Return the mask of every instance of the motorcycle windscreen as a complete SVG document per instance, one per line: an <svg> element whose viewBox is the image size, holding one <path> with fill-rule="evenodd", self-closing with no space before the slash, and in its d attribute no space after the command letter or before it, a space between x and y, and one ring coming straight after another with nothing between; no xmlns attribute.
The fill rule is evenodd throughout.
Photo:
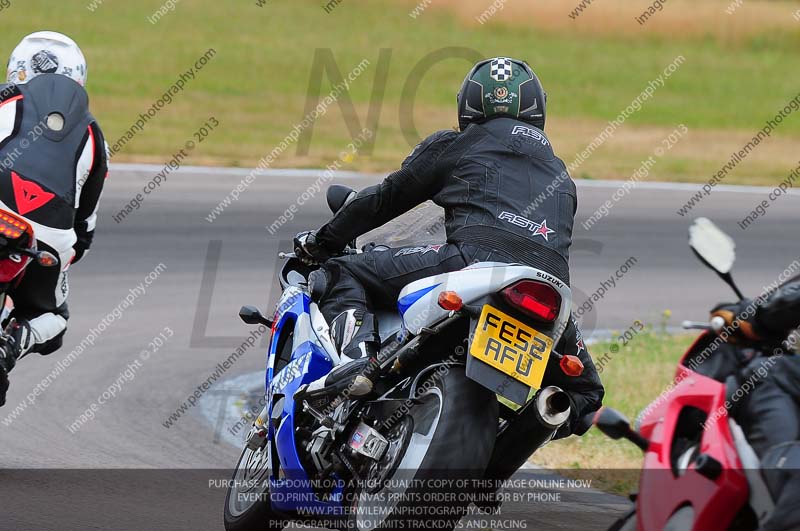
<svg viewBox="0 0 800 531"><path fill-rule="evenodd" d="M365 234L358 239L359 248L364 245L370 243L392 247L398 247L445 243L446 239L444 227L444 210L429 200L386 224Z"/></svg>

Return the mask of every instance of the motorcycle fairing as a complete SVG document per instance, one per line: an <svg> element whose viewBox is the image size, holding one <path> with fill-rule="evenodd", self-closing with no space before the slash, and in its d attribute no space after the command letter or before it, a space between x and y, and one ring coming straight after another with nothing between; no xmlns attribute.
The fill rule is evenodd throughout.
<svg viewBox="0 0 800 531"><path fill-rule="evenodd" d="M432 290L436 288L440 284L433 284L435 285L426 286L413 292L402 295L398 298L397 306L400 313L402 315L416 302Z"/></svg>
<svg viewBox="0 0 800 531"><path fill-rule="evenodd" d="M455 291L467 305L483 306L495 294L518 281L528 279L549 284L558 291L562 302L555 322L537 324L537 329L551 338L557 344L570 319L571 303L571 290L564 282L541 270L523 265L492 262L479 262L461 270L422 279L411 283L402 290L398 302L402 314L404 327L413 334L418 334L423 328L432 326L448 316L449 312L438 305L439 294L444 291ZM507 399L523 406L531 396L531 388L521 382L517 381L491 366L468 356L466 367L468 377ZM470 326L473 330L477 323L474 318Z"/></svg>
<svg viewBox="0 0 800 531"><path fill-rule="evenodd" d="M715 415L714 412L721 411L726 401L726 384L700 374L681 364L677 369L675 381L679 382L666 395L659 398L641 416L641 434L650 439L650 445L645 455L640 482L640 492L660 492L659 497L643 496L637 497L638 530L663 529L677 507L690 506L694 508L693 531L715 528L723 528L731 522L735 516L728 508L743 506L748 500L748 484L730 428L727 415ZM679 476L672 471L672 445L681 413L687 407L697 408L707 415L698 451L715 459L721 464L722 474L714 481L698 473L692 465ZM691 347L684 359L693 352ZM699 339L694 346L702 344Z"/></svg>
<svg viewBox="0 0 800 531"><path fill-rule="evenodd" d="M275 317L267 364L266 391L268 418L277 420L268 424L268 445L274 443L279 462L280 471L274 470L270 477L271 501L274 509L281 512L314 511L321 515L337 514L341 509L341 492L335 491L328 502L320 501L314 493L297 451L295 436L295 404L292 397L299 387L322 377L331 371L336 361L327 352L312 326L312 310L318 312L312 305L309 296L296 287L289 287L281 299ZM291 356L289 362L275 374L274 369L279 354L278 349L281 335L289 332L289 328L294 331ZM274 411L274 406L280 402L279 397L283 397L281 411Z"/></svg>
<svg viewBox="0 0 800 531"><path fill-rule="evenodd" d="M571 309L571 290L564 282L541 270L524 265L481 262L456 271L422 279L411 283L404 287L400 294L399 301L410 301L403 313L403 321L405 328L415 335L423 328L428 327L446 317L450 312L438 306L438 295L444 291L455 291L466 304L470 304L487 295L495 293L519 280L530 279L550 284L561 294L562 306L553 327L557 332L553 338L556 344L567 324ZM412 301L406 298L415 294L420 295Z"/></svg>

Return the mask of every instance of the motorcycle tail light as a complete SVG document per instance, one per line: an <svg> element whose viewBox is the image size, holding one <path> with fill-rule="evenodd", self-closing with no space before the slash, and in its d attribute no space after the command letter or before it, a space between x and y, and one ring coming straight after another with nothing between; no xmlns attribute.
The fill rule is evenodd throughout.
<svg viewBox="0 0 800 531"><path fill-rule="evenodd" d="M508 303L520 309L526 313L542 321L553 322L558 315L561 304L561 299L560 295L551 285L530 280L523 280L504 289L502 292Z"/></svg>
<svg viewBox="0 0 800 531"><path fill-rule="evenodd" d="M32 226L22 218L11 212L0 210L0 240L2 244L0 252L0 283L8 283L20 275L30 261L30 257L17 251L27 251L35 248L35 242Z"/></svg>
<svg viewBox="0 0 800 531"><path fill-rule="evenodd" d="M0 210L0 235L8 240L16 240L23 236L30 228L29 224L23 219L10 212Z"/></svg>
<svg viewBox="0 0 800 531"><path fill-rule="evenodd" d="M563 355L559 363L561 369L567 376L576 377L581 375L584 369L584 365L578 357L573 355Z"/></svg>

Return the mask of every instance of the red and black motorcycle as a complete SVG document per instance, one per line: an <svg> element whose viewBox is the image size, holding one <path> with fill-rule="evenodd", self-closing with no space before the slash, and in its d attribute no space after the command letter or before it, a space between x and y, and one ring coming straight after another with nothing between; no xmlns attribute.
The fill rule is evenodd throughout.
<svg viewBox="0 0 800 531"><path fill-rule="evenodd" d="M6 293L20 282L28 265L34 260L43 267L53 267L59 264L58 258L50 252L37 250L37 242L32 224L15 213L0 209L0 345L7 345L4 327L9 324L9 316L14 304ZM4 369L0 375L0 407L5 403L4 396L8 386L7 372L14 366L16 360L4 356L3 365Z"/></svg>
<svg viewBox="0 0 800 531"><path fill-rule="evenodd" d="M759 460L730 411L733 395L739 388L736 367L722 357L730 354L733 347L721 341L718 333L726 323L716 316L709 324L684 322L684 328L702 329L703 333L680 359L672 385L639 415L635 430L621 413L606 407L597 412L594 423L603 433L614 439L626 438L641 448L645 454L634 508L614 524L608 531L749 531L757 529L768 517L774 508L774 496L762 474ZM706 218L698 218L690 229L690 246L703 263L712 268L743 298L729 274L735 259L735 245L732 239Z"/></svg>
<svg viewBox="0 0 800 531"><path fill-rule="evenodd" d="M32 260L45 267L50 267L58 265L58 259L50 252L38 250L33 226L27 220L12 212L0 208L0 301L5 307L6 290L20 282L26 268Z"/></svg>
<svg viewBox="0 0 800 531"><path fill-rule="evenodd" d="M46 251L41 251L36 248L36 236L30 223L15 213L0 209L0 322L5 322L12 307L12 301L8 300L7 291L19 283L25 273L25 269L34 260L43 267L53 267L58 265L58 259L53 254Z"/></svg>

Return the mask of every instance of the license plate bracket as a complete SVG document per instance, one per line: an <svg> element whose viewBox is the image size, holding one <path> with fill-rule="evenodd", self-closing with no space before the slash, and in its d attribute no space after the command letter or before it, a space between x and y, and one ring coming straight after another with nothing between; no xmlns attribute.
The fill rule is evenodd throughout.
<svg viewBox="0 0 800 531"><path fill-rule="evenodd" d="M477 323L470 347L470 356L493 367L517 381L533 388L540 388L544 374L553 346L553 339L528 325L490 305L485 304Z"/></svg>

